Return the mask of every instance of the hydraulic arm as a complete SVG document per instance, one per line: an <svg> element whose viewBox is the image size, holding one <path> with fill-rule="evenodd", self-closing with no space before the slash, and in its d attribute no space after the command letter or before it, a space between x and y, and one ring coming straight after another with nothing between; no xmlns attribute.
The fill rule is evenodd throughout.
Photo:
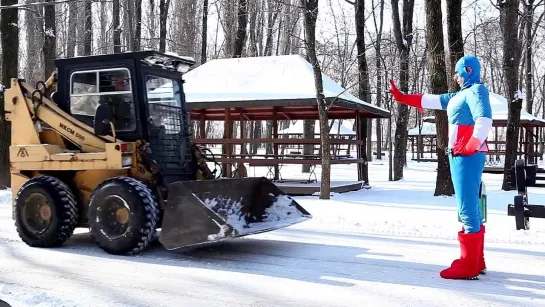
<svg viewBox="0 0 545 307"><path fill-rule="evenodd" d="M115 138L108 136L99 136L94 133L93 128L79 121L59 108L58 106L47 98L44 93L53 85L55 76L53 75L45 84L44 90L35 89L22 80L16 79L11 79L11 87L5 91L4 96L6 119L18 124L12 126L12 145L41 145L37 124L41 125L45 124L47 128L54 130L81 149L81 152L91 153L94 152L104 152L106 147L105 144L116 142Z"/></svg>

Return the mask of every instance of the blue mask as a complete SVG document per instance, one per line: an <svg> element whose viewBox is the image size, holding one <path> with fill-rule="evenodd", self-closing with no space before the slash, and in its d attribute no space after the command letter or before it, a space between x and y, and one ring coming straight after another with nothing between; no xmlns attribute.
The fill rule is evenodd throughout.
<svg viewBox="0 0 545 307"><path fill-rule="evenodd" d="M462 85L462 89L468 87L476 83L480 83L480 74L481 66L479 60L474 56L465 56L460 58L457 63L455 67L455 76L459 76L464 78L464 84ZM471 68L471 73L468 73L466 70L467 67Z"/></svg>

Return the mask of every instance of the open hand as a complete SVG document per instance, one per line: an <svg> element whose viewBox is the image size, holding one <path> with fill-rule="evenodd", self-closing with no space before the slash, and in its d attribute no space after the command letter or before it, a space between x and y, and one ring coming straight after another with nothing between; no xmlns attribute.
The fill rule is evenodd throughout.
<svg viewBox="0 0 545 307"><path fill-rule="evenodd" d="M402 102L403 100L404 95L396 86L393 80L390 80L391 89L389 91L393 96L396 101Z"/></svg>
<svg viewBox="0 0 545 307"><path fill-rule="evenodd" d="M414 107L416 107L421 113L422 115L426 114L422 107L421 102L422 94L405 94L400 91L396 86L393 80L390 80L391 89L389 91L393 96L394 99L400 103Z"/></svg>

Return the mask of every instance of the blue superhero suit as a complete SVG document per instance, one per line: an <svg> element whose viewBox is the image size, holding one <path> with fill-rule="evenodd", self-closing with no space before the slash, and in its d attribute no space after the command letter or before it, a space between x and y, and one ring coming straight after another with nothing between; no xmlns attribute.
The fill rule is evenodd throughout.
<svg viewBox="0 0 545 307"><path fill-rule="evenodd" d="M486 269L483 252L484 246L484 227L479 206L479 190L488 148L486 140L492 128L492 113L489 98L489 92L486 86L480 81L480 71L481 67L478 59L473 56L465 56L458 61L455 67L457 78L463 81L458 92L438 95L428 94L402 94L391 81L393 87L391 91L397 101L421 109L441 109L447 111L449 130L448 151L451 173L459 214L464 227L458 234L461 251L461 257L453 262L450 268L441 271L441 277L449 279L477 279L479 272L484 273Z"/></svg>
<svg viewBox="0 0 545 307"><path fill-rule="evenodd" d="M489 92L485 85L480 81L480 63L476 57L466 56L458 61L455 70L460 77L465 78L459 92L439 95L424 94L422 98L422 108L446 109L449 123L449 137L448 148L452 179L461 220L464 224L466 233L475 233L481 231L482 217L479 208L479 189L488 149L486 140L492 127L492 113L489 98ZM471 73L466 72L466 67L471 67ZM467 145L474 148L466 149Z"/></svg>

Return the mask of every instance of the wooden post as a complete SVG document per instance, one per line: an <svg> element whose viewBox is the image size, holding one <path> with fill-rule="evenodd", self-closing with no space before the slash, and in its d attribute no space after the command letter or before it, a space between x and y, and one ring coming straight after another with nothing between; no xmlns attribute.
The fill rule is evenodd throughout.
<svg viewBox="0 0 545 307"><path fill-rule="evenodd" d="M199 125L200 130L199 135L200 138L205 139L207 138L206 133L206 121L205 110L201 110Z"/></svg>
<svg viewBox="0 0 545 307"><path fill-rule="evenodd" d="M225 138L228 139L232 139L233 133L232 129L233 127L231 116L230 108L226 108L226 113L224 129L225 129ZM225 166L225 176L229 178L232 176L232 164L230 163L226 163ZM232 157L232 153L233 145L231 144L226 144L226 155L227 159Z"/></svg>
<svg viewBox="0 0 545 307"><path fill-rule="evenodd" d="M415 137L413 136L409 136L411 140L411 152L412 160L418 159L418 154L415 159L415 143L414 141Z"/></svg>
<svg viewBox="0 0 545 307"><path fill-rule="evenodd" d="M356 139L359 141L363 140L362 139L361 123L360 120L359 112L356 111L356 115L355 119L356 125ZM362 164L358 162L357 166L358 174L358 181L362 181L363 179L363 166ZM360 145L356 145L357 156L357 160L362 158L362 149Z"/></svg>
<svg viewBox="0 0 545 307"><path fill-rule="evenodd" d="M276 107L273 107L273 120L272 124L273 132L273 139L278 139L278 126L277 111ZM279 180L279 168L278 164L275 164L274 169L274 180ZM273 154L275 159L277 159L279 146L276 142L273 146Z"/></svg>
<svg viewBox="0 0 545 307"><path fill-rule="evenodd" d="M244 139L244 126L245 124L242 110L238 110L240 111L240 115L239 122L240 123L239 127L240 139ZM246 156L242 156L245 154L244 149L244 148L246 145L245 143L241 141L240 146L240 150L241 158L243 158Z"/></svg>
<svg viewBox="0 0 545 307"><path fill-rule="evenodd" d="M519 136L518 134L518 139L519 139L518 143L516 147L516 155L514 155L518 158L516 159L520 159L521 157L520 153L519 155L521 144L522 146L523 140L523 133L522 128L521 126L518 130Z"/></svg>
<svg viewBox="0 0 545 307"><path fill-rule="evenodd" d="M530 162L529 157L529 150L528 152L529 146L529 132L527 127L521 127L521 137L523 138L524 146L523 144L524 152L524 159L526 164L528 164Z"/></svg>
<svg viewBox="0 0 545 307"><path fill-rule="evenodd" d="M494 148L496 152L496 159L497 161L500 157L499 153L500 149L499 150L498 132L498 128L496 125L495 130L495 134L494 138L495 142L494 144Z"/></svg>

